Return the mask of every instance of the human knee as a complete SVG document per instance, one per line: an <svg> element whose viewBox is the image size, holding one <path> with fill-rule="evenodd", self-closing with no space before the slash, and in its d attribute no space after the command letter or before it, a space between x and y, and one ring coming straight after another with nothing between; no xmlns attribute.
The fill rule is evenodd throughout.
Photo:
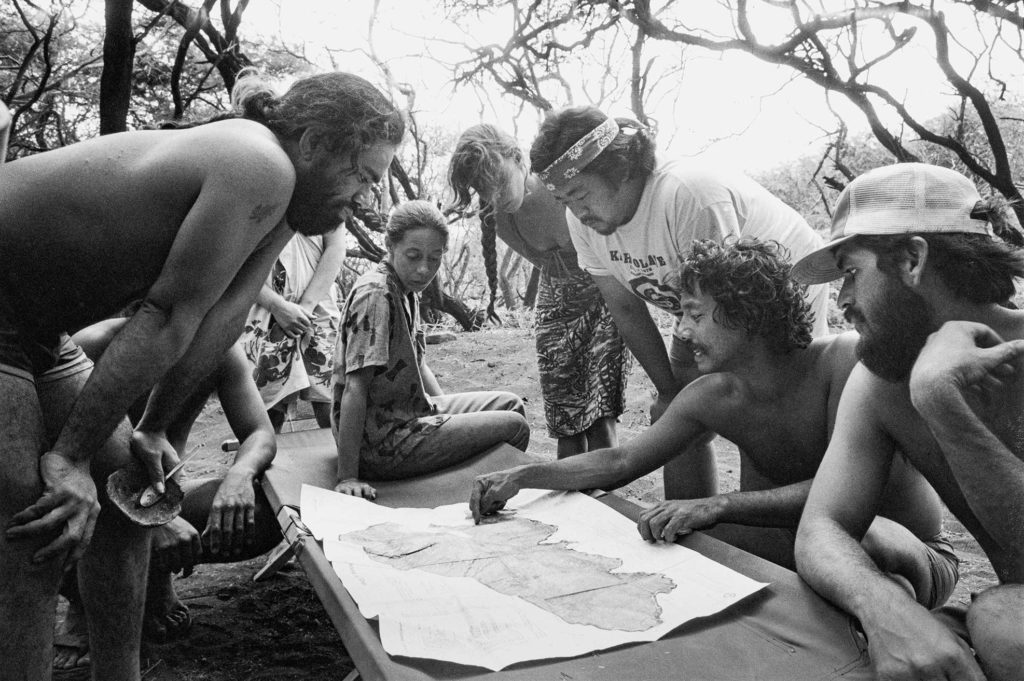
<svg viewBox="0 0 1024 681"><path fill-rule="evenodd" d="M530 435L530 426L524 415L515 410L509 409L497 413L491 412L488 418L488 428L494 428L492 432L505 442L518 449L525 451L529 443Z"/></svg>
<svg viewBox="0 0 1024 681"><path fill-rule="evenodd" d="M949 544L938 538L926 544L902 525L886 518L877 517L861 541L862 547L879 569L910 592L920 604L929 609L936 608L946 601L954 589L959 577L958 560Z"/></svg>
<svg viewBox="0 0 1024 681"><path fill-rule="evenodd" d="M0 455L5 457L4 465L0 466L0 512L4 517L8 517L23 510L36 502L44 491L38 468L39 454L34 452L29 456L25 456L23 452L16 453L26 460L19 463L16 459L15 453L0 451Z"/></svg>
<svg viewBox="0 0 1024 681"><path fill-rule="evenodd" d="M529 425L524 415L520 413L515 421L515 429L513 434L508 441L510 445L522 451L526 451L529 443L531 433Z"/></svg>
<svg viewBox="0 0 1024 681"><path fill-rule="evenodd" d="M517 413L525 419L526 415L525 405L523 401L518 395L511 393L502 393L500 400L500 409Z"/></svg>
<svg viewBox="0 0 1024 681"><path fill-rule="evenodd" d="M976 596L968 610L966 622L971 637L971 641L989 681L1000 681L1019 678L1020 670L1024 668L1024 584L1007 584L990 588Z"/></svg>
<svg viewBox="0 0 1024 681"><path fill-rule="evenodd" d="M867 555L871 558L878 568L884 572L904 572L909 562L913 562L915 557L909 547L920 542L907 529L891 520L878 516L873 522L861 540L861 545Z"/></svg>
<svg viewBox="0 0 1024 681"><path fill-rule="evenodd" d="M105 489L106 481L110 474L119 469L132 463L133 459L129 447L132 429L127 419L122 419L111 435L94 454L91 460L90 467L91 474L96 482L102 500L105 496Z"/></svg>

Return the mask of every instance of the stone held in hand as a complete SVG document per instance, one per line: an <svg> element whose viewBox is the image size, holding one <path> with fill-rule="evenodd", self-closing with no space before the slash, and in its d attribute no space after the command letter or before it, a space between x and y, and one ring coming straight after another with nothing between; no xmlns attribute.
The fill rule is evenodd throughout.
<svg viewBox="0 0 1024 681"><path fill-rule="evenodd" d="M106 490L110 499L133 523L146 527L151 527L165 524L177 516L181 511L181 504L184 494L175 479L169 477L165 479L166 492L150 506L144 506L139 502L143 492L149 488L151 482L145 470L139 463L133 463L112 473L107 479Z"/></svg>

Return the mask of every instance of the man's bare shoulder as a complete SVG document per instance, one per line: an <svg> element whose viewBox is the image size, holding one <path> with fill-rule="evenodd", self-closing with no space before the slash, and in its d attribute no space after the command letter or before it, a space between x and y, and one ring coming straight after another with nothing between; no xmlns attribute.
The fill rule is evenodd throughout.
<svg viewBox="0 0 1024 681"><path fill-rule="evenodd" d="M856 348L860 337L854 330L842 333L816 338L806 350L815 367L815 371L824 378L833 382L837 380L844 383L858 361Z"/></svg>
<svg viewBox="0 0 1024 681"><path fill-rule="evenodd" d="M817 352L817 356L823 361L834 363L839 362L847 363L851 365L856 363L856 347L859 340L859 334L854 331L846 331L813 339L808 349Z"/></svg>
<svg viewBox="0 0 1024 681"><path fill-rule="evenodd" d="M749 390L745 382L731 372L718 372L703 375L688 384L677 395L672 404L679 403L684 410L708 418L715 414L732 414L735 408L746 400Z"/></svg>
<svg viewBox="0 0 1024 681"><path fill-rule="evenodd" d="M264 197L273 193L288 198L294 188L295 170L288 155L270 130L254 121L228 120L187 129L131 131L102 136L36 155L2 166L6 176L0 184L0 193L9 188L27 202L35 196L51 197L58 193L66 203L91 203L95 196L121 192L154 195L169 191L185 196L216 179L226 187Z"/></svg>
<svg viewBox="0 0 1024 681"><path fill-rule="evenodd" d="M233 175L240 173L250 177L261 175L279 176L285 182L294 182L294 166L274 134L264 126L251 121L238 119L221 121L182 130L160 131L161 137L149 147L148 153L140 160L144 162L191 162L196 170L208 173Z"/></svg>
<svg viewBox="0 0 1024 681"><path fill-rule="evenodd" d="M887 414L891 415L902 410L901 405L910 407L909 392L906 383L895 383L881 378L866 368L863 364L858 362L853 368L849 376L846 389L859 400L861 409L871 408L871 412L881 417ZM876 411L875 407L881 408Z"/></svg>

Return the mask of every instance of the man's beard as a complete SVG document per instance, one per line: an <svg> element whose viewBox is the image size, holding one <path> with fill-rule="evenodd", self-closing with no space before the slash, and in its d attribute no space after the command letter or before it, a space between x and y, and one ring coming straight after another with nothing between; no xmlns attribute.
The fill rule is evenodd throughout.
<svg viewBox="0 0 1024 681"><path fill-rule="evenodd" d="M344 221L344 217L340 216L336 207L325 210L325 204L321 202L297 202L293 200L287 207L288 224L302 235L313 238L317 235L323 235L338 228Z"/></svg>
<svg viewBox="0 0 1024 681"><path fill-rule="evenodd" d="M332 231L341 225L347 217L343 212L346 208L349 215L357 208L353 202L339 199L335 193L336 185L329 181L319 166L315 166L303 176L298 177L286 213L288 223L295 231L308 236L321 235Z"/></svg>
<svg viewBox="0 0 1024 681"><path fill-rule="evenodd" d="M881 300L872 308L870 321L855 309L848 309L845 315L848 321L860 321L860 337L857 347L857 354L865 366L873 373L890 382L903 382L908 378L919 353L934 328L931 314L926 301L900 281L894 280L881 296Z"/></svg>

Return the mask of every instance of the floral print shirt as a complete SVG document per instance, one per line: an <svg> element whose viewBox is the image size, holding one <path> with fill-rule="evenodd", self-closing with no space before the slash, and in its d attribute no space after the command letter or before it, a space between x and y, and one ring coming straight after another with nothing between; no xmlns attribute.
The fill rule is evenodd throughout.
<svg viewBox="0 0 1024 681"><path fill-rule="evenodd" d="M407 453L415 444L407 439L421 440L450 417L438 414L425 389L419 368L425 352L425 339L419 316L419 301L416 294L405 291L397 275L387 262L381 262L358 278L345 302L334 362L334 382L343 389L347 373L367 367L375 368L369 391L360 457L386 457L395 455L400 443Z"/></svg>

